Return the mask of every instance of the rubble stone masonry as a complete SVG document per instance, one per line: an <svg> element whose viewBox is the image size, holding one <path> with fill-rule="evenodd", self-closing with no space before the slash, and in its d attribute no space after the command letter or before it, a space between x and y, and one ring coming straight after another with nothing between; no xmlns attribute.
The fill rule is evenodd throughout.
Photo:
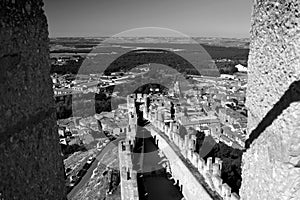
<svg viewBox="0 0 300 200"><path fill-rule="evenodd" d="M300 66L300 4L299 0L254 0L254 4L252 16L251 40L249 60L248 87L246 101L249 113L248 126L248 131L252 140L250 147L243 155L242 178L242 185L240 191L241 198L245 200L253 200L276 199L280 200L291 199L295 200L300 198L300 102L299 94ZM255 129L256 138L251 134Z"/></svg>
<svg viewBox="0 0 300 200"><path fill-rule="evenodd" d="M43 10L43 2L40 0L0 0L0 7L0 111L1 115L0 120L0 199L53 199L57 200L61 199L65 199L64 178L64 169L60 149L56 125L54 101L50 76L49 55L48 45L49 45L47 20Z"/></svg>

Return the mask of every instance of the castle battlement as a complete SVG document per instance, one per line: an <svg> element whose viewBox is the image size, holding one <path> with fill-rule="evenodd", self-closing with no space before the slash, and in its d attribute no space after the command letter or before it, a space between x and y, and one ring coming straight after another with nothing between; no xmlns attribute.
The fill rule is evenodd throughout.
<svg viewBox="0 0 300 200"><path fill-rule="evenodd" d="M122 200L138 200L139 198L138 194L137 177L137 173L134 169L133 171L132 157L132 153L135 141L127 138L124 140L119 142L118 146L119 160L120 178L121 192L121 196Z"/></svg>
<svg viewBox="0 0 300 200"><path fill-rule="evenodd" d="M119 142L119 151L122 152L127 152L131 153L133 149L135 142L135 140L134 139L130 139L126 138L125 140Z"/></svg>
<svg viewBox="0 0 300 200"><path fill-rule="evenodd" d="M240 199L238 195L234 193L231 193L231 189L227 184L223 184L223 181L221 177L222 163L222 162L220 158L216 158L214 159L215 161L213 163L213 158L209 157L205 163L204 159L200 157L198 153L197 153L192 150L188 150L187 155L187 159L191 162L194 167L198 169L199 173L203 175L208 183L212 189L216 191L223 199L234 200Z"/></svg>
<svg viewBox="0 0 300 200"><path fill-rule="evenodd" d="M145 103L147 98L147 94L145 94L137 93L136 97L136 101L138 102Z"/></svg>
<svg viewBox="0 0 300 200"><path fill-rule="evenodd" d="M221 176L222 164L222 160L219 158L215 158L213 163L213 158L209 157L206 162L203 158L202 159L198 153L194 152L195 146L196 136L192 134L185 135L183 139L180 135L179 130L180 126L178 122L173 121L169 122L169 126L164 123L158 116L162 112L159 112L151 107L150 108L149 112L144 113L144 118L150 121L154 127L163 132L168 136L171 141L173 141L176 146L180 149L181 153L185 158L191 162L193 166L197 169L200 174L202 174L210 188L215 191L225 200L239 200L240 198L236 193L232 193L231 188L225 183L223 183Z"/></svg>
<svg viewBox="0 0 300 200"><path fill-rule="evenodd" d="M205 163L205 160L198 155L200 154L190 151L189 151L188 156L188 158L191 162L195 168L197 168L200 173L203 174L207 182L210 186L213 189L224 199L231 200L235 200L239 199L239 197L236 193L232 193L230 188L225 182L223 185L223 181L221 177L222 162L219 158L215 158L215 162L213 162L213 158L209 157Z"/></svg>

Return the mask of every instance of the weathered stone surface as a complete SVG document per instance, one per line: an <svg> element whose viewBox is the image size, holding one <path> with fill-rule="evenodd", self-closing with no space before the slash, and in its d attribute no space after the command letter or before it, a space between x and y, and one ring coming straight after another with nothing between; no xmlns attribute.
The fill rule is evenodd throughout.
<svg viewBox="0 0 300 200"><path fill-rule="evenodd" d="M249 134L263 120L266 115L279 100L277 110L281 105L292 100L288 97L280 100L293 82L300 79L300 2L297 0L255 0L252 16L251 43L250 48L247 99L246 104L249 111L248 128ZM271 125L267 127L253 143L243 156L242 185L240 193L242 199L252 200L255 199L276 199L280 200L289 199L300 199L300 105L299 101L290 103L289 108L283 109L282 113L278 115Z"/></svg>
<svg viewBox="0 0 300 200"><path fill-rule="evenodd" d="M55 112L53 98L53 92L51 88L48 45L49 45L47 20L42 9L43 4L42 0L4 0L0 2L0 111L1 115L0 120L0 192L0 197L6 199L65 199L63 162L61 157L55 118Z"/></svg>

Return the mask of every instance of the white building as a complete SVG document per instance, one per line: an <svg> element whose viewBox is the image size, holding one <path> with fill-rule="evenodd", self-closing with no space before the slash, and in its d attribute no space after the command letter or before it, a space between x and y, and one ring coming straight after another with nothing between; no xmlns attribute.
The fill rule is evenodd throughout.
<svg viewBox="0 0 300 200"><path fill-rule="evenodd" d="M222 74L221 73L220 78L225 79L233 79L236 78L232 75L228 74Z"/></svg>
<svg viewBox="0 0 300 200"><path fill-rule="evenodd" d="M246 72L249 70L247 68L240 64L239 64L235 66L238 70L240 72Z"/></svg>

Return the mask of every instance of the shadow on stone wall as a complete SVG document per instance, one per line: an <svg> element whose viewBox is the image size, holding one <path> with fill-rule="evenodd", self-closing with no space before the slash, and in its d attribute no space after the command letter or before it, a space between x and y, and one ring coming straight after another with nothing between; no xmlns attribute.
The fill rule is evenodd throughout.
<svg viewBox="0 0 300 200"><path fill-rule="evenodd" d="M265 116L261 122L258 125L251 133L245 143L245 148L248 149L255 139L257 139L264 131L267 127L271 125L276 118L286 109L291 105L289 104L300 101L300 81L294 81L290 86L289 88L283 95L280 99L273 107Z"/></svg>

